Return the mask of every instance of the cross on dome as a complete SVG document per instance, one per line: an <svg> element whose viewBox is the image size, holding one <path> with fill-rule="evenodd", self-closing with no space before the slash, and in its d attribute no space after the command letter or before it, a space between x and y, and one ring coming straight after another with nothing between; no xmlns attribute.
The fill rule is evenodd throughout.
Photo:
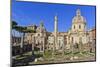
<svg viewBox="0 0 100 67"><path fill-rule="evenodd" d="M80 9L77 9L76 14L77 16L81 16L81 12Z"/></svg>

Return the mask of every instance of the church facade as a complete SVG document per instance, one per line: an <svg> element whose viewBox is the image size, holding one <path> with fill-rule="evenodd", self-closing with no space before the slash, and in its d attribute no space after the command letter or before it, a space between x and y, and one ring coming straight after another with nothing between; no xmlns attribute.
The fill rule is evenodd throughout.
<svg viewBox="0 0 100 67"><path fill-rule="evenodd" d="M44 51L45 49L52 50L63 50L67 49L78 48L80 51L85 46L89 45L88 43L90 42L90 38L88 30L87 32L86 23L87 23L85 17L82 16L80 9L78 9L76 10L76 14L72 19L72 25L70 29L68 30L70 31L62 32L58 32L58 21L59 23L58 18L57 14L54 18L54 30L55 31L51 32L46 31L46 30L42 21L40 24L40 26L37 26L36 33L26 33L25 37L25 41L34 45L33 48L36 47L37 47L41 50L39 51ZM34 30L34 25L33 26L29 26L26 28L33 28Z"/></svg>

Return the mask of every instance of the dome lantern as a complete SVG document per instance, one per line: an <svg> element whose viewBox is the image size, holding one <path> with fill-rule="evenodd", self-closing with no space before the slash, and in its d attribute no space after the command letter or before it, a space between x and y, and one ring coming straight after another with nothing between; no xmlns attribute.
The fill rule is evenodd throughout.
<svg viewBox="0 0 100 67"><path fill-rule="evenodd" d="M73 23L86 23L86 19L81 15L81 13L80 9L77 9L76 12L76 16L74 16L74 18L72 20Z"/></svg>
<svg viewBox="0 0 100 67"><path fill-rule="evenodd" d="M77 9L76 14L76 16L81 16L81 12L80 9Z"/></svg>

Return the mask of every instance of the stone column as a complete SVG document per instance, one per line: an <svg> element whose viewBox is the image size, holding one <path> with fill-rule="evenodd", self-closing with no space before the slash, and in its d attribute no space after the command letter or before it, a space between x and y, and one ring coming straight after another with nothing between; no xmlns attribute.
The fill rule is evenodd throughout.
<svg viewBox="0 0 100 67"><path fill-rule="evenodd" d="M45 38L43 36L43 55L44 57L45 47Z"/></svg>
<svg viewBox="0 0 100 67"><path fill-rule="evenodd" d="M56 49L57 47L57 36L58 24L58 17L56 15L54 19L54 25L55 23L54 28L54 35L55 39L54 37L55 41L55 45L54 43Z"/></svg>
<svg viewBox="0 0 100 67"><path fill-rule="evenodd" d="M35 37L33 35L32 46L32 56L34 53L34 49L35 41Z"/></svg>

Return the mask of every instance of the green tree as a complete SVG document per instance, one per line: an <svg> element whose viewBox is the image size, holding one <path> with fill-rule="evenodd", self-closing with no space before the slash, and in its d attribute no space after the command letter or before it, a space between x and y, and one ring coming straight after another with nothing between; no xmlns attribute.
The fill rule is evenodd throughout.
<svg viewBox="0 0 100 67"><path fill-rule="evenodd" d="M24 45L24 39L25 33L35 33L36 31L37 30L28 29L26 28L28 27L18 26L18 25L16 21L12 21L12 29L16 30L17 31L21 34L21 45L20 43L21 51L22 54L23 43ZM36 25L35 28L36 29Z"/></svg>
<svg viewBox="0 0 100 67"><path fill-rule="evenodd" d="M35 33L35 30L29 29L26 28L28 27L17 26L16 29L17 31L21 32L22 36L21 34L21 45L20 43L21 50L23 47L25 34L28 33ZM22 49L21 52L22 54Z"/></svg>
<svg viewBox="0 0 100 67"><path fill-rule="evenodd" d="M15 28L18 24L18 23L14 21L12 21L11 26L12 24L12 29L17 29Z"/></svg>

